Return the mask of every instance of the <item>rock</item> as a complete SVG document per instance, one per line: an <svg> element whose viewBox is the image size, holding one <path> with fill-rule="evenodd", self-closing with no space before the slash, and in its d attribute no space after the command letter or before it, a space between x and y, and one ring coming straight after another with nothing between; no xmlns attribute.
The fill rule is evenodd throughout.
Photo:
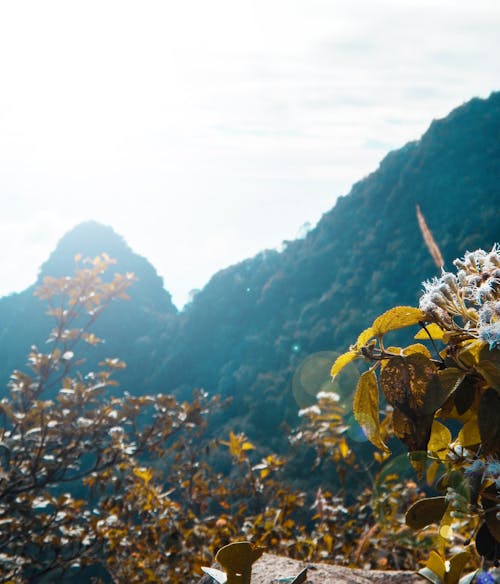
<svg viewBox="0 0 500 584"><path fill-rule="evenodd" d="M424 584L426 580L414 572L402 571L387 571L352 569L337 565L322 563L310 563L266 553L253 565L251 584L280 584L279 580L291 577L296 577L304 568L308 567L306 584L370 584L374 583L385 584ZM209 579L204 576L203 584Z"/></svg>

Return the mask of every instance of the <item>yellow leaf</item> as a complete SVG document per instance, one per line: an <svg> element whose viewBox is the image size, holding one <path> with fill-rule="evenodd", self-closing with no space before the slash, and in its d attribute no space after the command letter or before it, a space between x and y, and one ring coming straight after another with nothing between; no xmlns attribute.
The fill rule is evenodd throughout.
<svg viewBox="0 0 500 584"><path fill-rule="evenodd" d="M452 528L450 524L445 524L440 527L439 532L440 536L444 539L451 539L453 532Z"/></svg>
<svg viewBox="0 0 500 584"><path fill-rule="evenodd" d="M477 417L474 417L464 424L459 433L457 439L457 443L462 446L467 448L481 443L481 438L479 430Z"/></svg>
<svg viewBox="0 0 500 584"><path fill-rule="evenodd" d="M151 470L143 467L139 468L135 468L133 469L133 473L139 478L143 480L146 484L150 481L153 475Z"/></svg>
<svg viewBox="0 0 500 584"><path fill-rule="evenodd" d="M376 375L374 371L367 371L361 375L356 388L353 403L353 410L355 419L360 425L369 440L378 448L385 451L389 450L383 441L380 432L379 409L379 393Z"/></svg>
<svg viewBox="0 0 500 584"><path fill-rule="evenodd" d="M437 461L433 461L428 467L427 469L426 476L426 481L428 486L432 486L434 483L437 473L440 468L441 464Z"/></svg>
<svg viewBox="0 0 500 584"><path fill-rule="evenodd" d="M439 536L445 540L450 540L453 536L453 530L452 526L454 519L452 515L453 509L449 505L446 511L442 518L439 530Z"/></svg>
<svg viewBox="0 0 500 584"><path fill-rule="evenodd" d="M331 369L330 373L333 378L347 365L354 360L360 356L356 350L351 350L339 356L335 361Z"/></svg>
<svg viewBox="0 0 500 584"><path fill-rule="evenodd" d="M342 439L339 444L339 448L342 458L346 459L348 455L350 450L345 438L342 438Z"/></svg>
<svg viewBox="0 0 500 584"><path fill-rule="evenodd" d="M368 327L370 328L365 329L358 337L355 345L357 350L359 350L371 339L375 336L376 336L374 331L372 327Z"/></svg>
<svg viewBox="0 0 500 584"><path fill-rule="evenodd" d="M451 432L448 428L438 421L434 420L432 425L431 434L427 447L428 452L436 454L441 460L445 459L448 451L449 445L452 440Z"/></svg>
<svg viewBox="0 0 500 584"><path fill-rule="evenodd" d="M254 449L254 445L250 442L244 442L242 445L242 450L252 450Z"/></svg>
<svg viewBox="0 0 500 584"><path fill-rule="evenodd" d="M422 354L428 358L430 359L431 355L428 349L423 345L419 343L415 343L406 347L403 351L403 355L408 355L418 353Z"/></svg>
<svg viewBox="0 0 500 584"><path fill-rule="evenodd" d="M429 335L432 340L443 340L443 330L435 323L430 323L425 326L425 330L423 327L414 337L415 339L420 340L429 340Z"/></svg>
<svg viewBox="0 0 500 584"><path fill-rule="evenodd" d="M233 431L230 431L230 433L229 440L230 438L229 446L231 455L238 457L241 455L241 442L238 438L234 433Z"/></svg>
<svg viewBox="0 0 500 584"><path fill-rule="evenodd" d="M270 469L268 468L264 468L260 470L260 478L263 479L267 477L270 473Z"/></svg>
<svg viewBox="0 0 500 584"><path fill-rule="evenodd" d="M372 326L375 336L381 336L390 331L391 331L418 324L420 322L424 322L426 318L426 314L420 309L408 306L397 306L390 309L381 315L373 322Z"/></svg>
<svg viewBox="0 0 500 584"><path fill-rule="evenodd" d="M468 368L472 368L478 363L481 350L488 345L483 341L473 339L467 342L463 342L463 348L457 353L456 357L459 362ZM444 338L445 342L448 341Z"/></svg>
<svg viewBox="0 0 500 584"><path fill-rule="evenodd" d="M425 565L433 572L443 581L444 581L446 570L445 562L438 553L433 550L430 553L429 558Z"/></svg>
<svg viewBox="0 0 500 584"><path fill-rule="evenodd" d="M331 554L333 547L333 539L331 535L327 534L323 537L323 539L326 544L328 553Z"/></svg>

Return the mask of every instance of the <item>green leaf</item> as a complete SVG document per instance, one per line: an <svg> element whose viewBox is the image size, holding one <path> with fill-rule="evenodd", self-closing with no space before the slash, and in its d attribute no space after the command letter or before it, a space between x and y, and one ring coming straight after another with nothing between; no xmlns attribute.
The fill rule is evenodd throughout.
<svg viewBox="0 0 500 584"><path fill-rule="evenodd" d="M383 441L380 432L379 409L379 392L377 380L375 372L369 370L361 375L357 385L353 401L353 409L354 417L361 427L370 441L378 448L387 452L389 450Z"/></svg>
<svg viewBox="0 0 500 584"><path fill-rule="evenodd" d="M424 322L426 318L426 314L420 309L409 306L397 306L390 309L378 317L372 324L372 328L376 336L381 336L391 331L418 324L420 322Z"/></svg>
<svg viewBox="0 0 500 584"><path fill-rule="evenodd" d="M437 523L440 521L444 514L448 505L445 496L441 497L437 497L421 499L414 503L408 510L405 517L406 523L410 528L417 530L421 529L433 523Z"/></svg>

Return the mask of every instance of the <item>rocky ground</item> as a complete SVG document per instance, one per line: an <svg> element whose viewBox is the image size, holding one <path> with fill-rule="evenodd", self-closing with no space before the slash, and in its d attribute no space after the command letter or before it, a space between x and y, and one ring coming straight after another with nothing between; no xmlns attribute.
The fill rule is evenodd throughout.
<svg viewBox="0 0 500 584"><path fill-rule="evenodd" d="M377 571L353 569L335 565L320 563L308 563L266 553L253 564L251 584L287 584L288 578L296 577L307 566L307 578L302 584L370 584L374 583L383 584L425 584L427 580L413 572L395 571ZM202 580L203 584L215 581L206 576Z"/></svg>

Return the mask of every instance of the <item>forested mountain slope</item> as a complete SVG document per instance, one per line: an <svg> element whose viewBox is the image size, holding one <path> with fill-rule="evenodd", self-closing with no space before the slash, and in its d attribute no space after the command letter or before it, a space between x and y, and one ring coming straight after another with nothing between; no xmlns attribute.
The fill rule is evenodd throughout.
<svg viewBox="0 0 500 584"><path fill-rule="evenodd" d="M292 373L305 357L317 351L343 351L374 316L395 304L416 304L422 281L437 272L419 231L414 208L419 204L448 264L467 249L491 247L500 237L500 92L485 100L475 99L433 124L421 139L387 155L376 171L356 184L347 196L341 197L304 239L288 242L283 252L267 251L217 273L184 310L178 314L154 269L145 259L135 255L111 229L89 222L67 234L41 270L41 276L71 272L73 254L94 255L103 251L118 260L117 271L134 271L140 280L131 290L131 301L115 306L99 325L97 332L107 338L106 355L117 355L129 363L121 384L132 392L173 391L186 398L196 386L235 398L221 423L245 431L255 440L280 443L278 426L283 421L295 423L297 408L291 390ZM41 342L49 327L40 302L33 298L33 288L0 300L0 351L3 382L12 368L22 366L30 343Z"/></svg>
<svg viewBox="0 0 500 584"><path fill-rule="evenodd" d="M387 155L378 170L355 185L349 195L341 198L304 239L289 242L284 252L269 251L217 273L180 316L179 328L174 341L166 346L164 363L155 374L154 381L163 379L175 387L189 388L198 385L235 396L232 414L240 419L242 428L251 434L271 436L284 416L293 423L297 409L290 390L292 372L307 355L321 350L345 350L355 337L376 315L395 304L416 304L422 281L437 272L420 233L415 212L419 203L448 264L467 249L491 247L500 237L500 92L486 100L475 99L454 111L445 119L433 122L423 138Z"/></svg>

